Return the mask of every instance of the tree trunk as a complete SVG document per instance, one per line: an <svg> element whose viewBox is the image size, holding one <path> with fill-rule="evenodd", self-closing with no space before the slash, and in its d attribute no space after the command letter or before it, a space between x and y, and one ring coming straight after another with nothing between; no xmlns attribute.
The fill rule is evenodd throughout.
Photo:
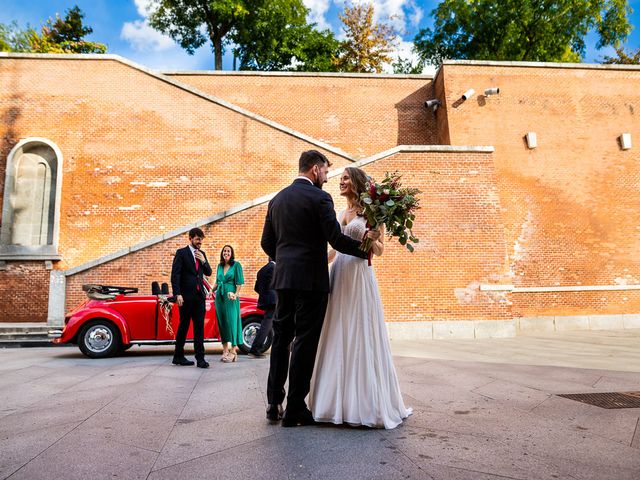
<svg viewBox="0 0 640 480"><path fill-rule="evenodd" d="M214 38L213 41L214 48L215 64L215 70L222 70L222 39L220 38Z"/></svg>

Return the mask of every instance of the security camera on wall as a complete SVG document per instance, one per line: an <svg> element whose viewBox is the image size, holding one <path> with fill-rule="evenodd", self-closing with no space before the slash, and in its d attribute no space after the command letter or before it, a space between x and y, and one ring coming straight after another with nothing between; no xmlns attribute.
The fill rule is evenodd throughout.
<svg viewBox="0 0 640 480"><path fill-rule="evenodd" d="M436 111L438 107L442 105L441 101L437 99L433 99L425 101L425 107L427 108L431 108L434 112Z"/></svg>

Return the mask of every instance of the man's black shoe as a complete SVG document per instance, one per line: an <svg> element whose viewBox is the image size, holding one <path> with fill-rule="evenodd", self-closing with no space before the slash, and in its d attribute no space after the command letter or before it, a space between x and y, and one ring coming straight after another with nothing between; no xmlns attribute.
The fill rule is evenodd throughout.
<svg viewBox="0 0 640 480"><path fill-rule="evenodd" d="M266 413L266 417L269 421L273 422L277 422L278 421L282 418L283 414L283 409L282 405L275 405L269 404Z"/></svg>
<svg viewBox="0 0 640 480"><path fill-rule="evenodd" d="M190 366L194 365L194 361L188 360L188 359L184 357L180 358L176 358L174 357L172 362L174 365L185 366Z"/></svg>
<svg viewBox="0 0 640 480"><path fill-rule="evenodd" d="M312 413L307 409L298 412L292 413L285 411L282 419L282 427L288 427L303 426L314 425L317 423L314 419Z"/></svg>
<svg viewBox="0 0 640 480"><path fill-rule="evenodd" d="M249 356L256 358L262 358L266 356L264 354L254 350L250 350L248 353Z"/></svg>
<svg viewBox="0 0 640 480"><path fill-rule="evenodd" d="M197 363L197 367L200 368L205 368L203 369L209 368L209 364L207 361L203 360L199 360ZM193 365L193 362L192 363Z"/></svg>

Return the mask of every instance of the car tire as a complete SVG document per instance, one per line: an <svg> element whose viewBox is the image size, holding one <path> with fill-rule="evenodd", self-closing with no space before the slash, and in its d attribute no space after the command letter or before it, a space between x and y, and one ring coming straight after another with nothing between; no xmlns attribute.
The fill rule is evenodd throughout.
<svg viewBox="0 0 640 480"><path fill-rule="evenodd" d="M238 347L242 353L247 354L250 349L256 334L260 326L262 320L262 316L256 315L249 315L242 319L242 343ZM262 350L264 351L268 350L271 346L273 339L273 330L268 335Z"/></svg>
<svg viewBox="0 0 640 480"><path fill-rule="evenodd" d="M91 358L104 358L112 356L119 352L122 344L119 330L114 324L106 320L94 320L83 327L79 333L78 338L78 345L82 353Z"/></svg>

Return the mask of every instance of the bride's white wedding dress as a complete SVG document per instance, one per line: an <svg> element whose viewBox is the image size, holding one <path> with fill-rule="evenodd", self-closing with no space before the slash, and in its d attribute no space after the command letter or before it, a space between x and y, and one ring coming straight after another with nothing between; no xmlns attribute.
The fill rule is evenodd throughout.
<svg viewBox="0 0 640 480"><path fill-rule="evenodd" d="M330 272L331 291L318 349L309 397L309 405L316 421L376 427L394 428L413 411L404 405L392 359L379 291L373 268L369 267L367 260L337 253ZM363 217L356 217L342 229L345 234L355 239L362 239L366 231L366 223Z"/></svg>

